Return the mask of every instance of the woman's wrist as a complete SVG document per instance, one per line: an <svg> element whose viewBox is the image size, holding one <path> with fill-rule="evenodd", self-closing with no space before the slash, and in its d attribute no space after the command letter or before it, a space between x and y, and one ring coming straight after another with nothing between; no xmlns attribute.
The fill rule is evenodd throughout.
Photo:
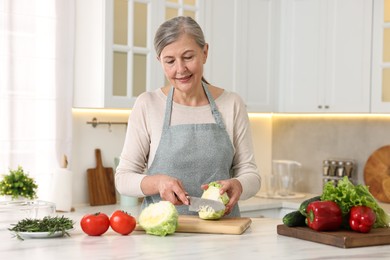
<svg viewBox="0 0 390 260"><path fill-rule="evenodd" d="M148 175L143 178L140 184L142 192L146 195L152 195L157 194L159 193L158 186L159 180L161 176L162 175L158 174L152 176Z"/></svg>

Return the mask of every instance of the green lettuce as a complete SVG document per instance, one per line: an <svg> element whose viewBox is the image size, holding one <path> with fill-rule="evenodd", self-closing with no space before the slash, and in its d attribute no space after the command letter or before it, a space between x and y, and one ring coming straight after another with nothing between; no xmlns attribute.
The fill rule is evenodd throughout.
<svg viewBox="0 0 390 260"><path fill-rule="evenodd" d="M390 217L378 203L369 190L367 186L359 184L355 185L345 176L344 178L339 180L336 187L332 182L327 182L324 186L323 192L321 196L321 201L333 201L337 203L341 209L344 216L348 215L350 210L354 206L366 206L372 208L376 215L376 221L373 228L385 227L389 227L390 221Z"/></svg>
<svg viewBox="0 0 390 260"><path fill-rule="evenodd" d="M208 189L203 192L202 197L202 198L214 200L222 202L225 206L229 201L229 198L226 192L225 193L221 195L219 191L222 186L222 185L216 182L210 182L208 185ZM208 206L204 207L203 207L199 210L198 214L201 219L210 220L215 220L219 219L224 216L225 210L216 211L212 208Z"/></svg>
<svg viewBox="0 0 390 260"><path fill-rule="evenodd" d="M159 201L161 202L154 203L143 209L139 217L139 224L146 232L148 234L159 236L164 236L175 233L178 226L178 212L175 206L171 202L167 201Z"/></svg>

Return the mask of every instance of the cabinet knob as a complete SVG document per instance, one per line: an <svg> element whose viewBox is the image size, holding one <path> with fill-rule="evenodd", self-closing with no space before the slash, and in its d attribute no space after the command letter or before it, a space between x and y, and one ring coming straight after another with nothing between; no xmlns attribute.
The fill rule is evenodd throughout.
<svg viewBox="0 0 390 260"><path fill-rule="evenodd" d="M318 105L318 108L321 109L322 109L322 105Z"/></svg>
<svg viewBox="0 0 390 260"><path fill-rule="evenodd" d="M325 109L329 109L329 105L325 105Z"/></svg>

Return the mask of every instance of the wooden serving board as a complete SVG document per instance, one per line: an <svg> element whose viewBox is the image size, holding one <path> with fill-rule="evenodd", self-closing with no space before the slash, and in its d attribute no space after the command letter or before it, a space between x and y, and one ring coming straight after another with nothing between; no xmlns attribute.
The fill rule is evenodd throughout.
<svg viewBox="0 0 390 260"><path fill-rule="evenodd" d="M232 234L239 235L244 233L250 226L252 222L250 218L224 218L217 220L205 220L201 219L197 216L180 215L178 221L178 227L176 232L187 233L197 233L220 234ZM138 223L135 230L141 231L143 230Z"/></svg>
<svg viewBox="0 0 390 260"><path fill-rule="evenodd" d="M87 173L89 194L89 200L91 206L102 205L116 204L116 193L114 180L113 169L111 168L107 168L103 166L102 161L100 149L96 149L95 152L96 160L96 164L97 162L96 168L91 169L87 169Z"/></svg>
<svg viewBox="0 0 390 260"><path fill-rule="evenodd" d="M342 230L335 231L329 232L321 232L315 231L307 227L289 227L282 224L277 226L277 234L315 242L330 245L342 248L350 248L372 246L382 245L386 245L390 244L390 228L381 228L373 229L368 233L360 233L352 231Z"/></svg>
<svg viewBox="0 0 390 260"><path fill-rule="evenodd" d="M387 145L380 148L373 152L368 159L365 166L364 171L364 179L365 183L369 188L370 193L378 200L386 203L390 203L390 145Z"/></svg>

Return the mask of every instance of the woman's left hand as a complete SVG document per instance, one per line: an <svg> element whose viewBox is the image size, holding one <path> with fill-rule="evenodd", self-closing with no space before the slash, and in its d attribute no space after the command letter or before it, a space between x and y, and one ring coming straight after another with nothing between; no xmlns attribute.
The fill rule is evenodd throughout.
<svg viewBox="0 0 390 260"><path fill-rule="evenodd" d="M220 193L221 195L226 192L229 197L229 201L227 205L226 204L225 215L226 215L230 214L232 210L238 201L242 193L242 186L240 182L236 179L231 179L216 181L222 185L220 189ZM206 184L201 186L203 189L207 189L208 185Z"/></svg>

